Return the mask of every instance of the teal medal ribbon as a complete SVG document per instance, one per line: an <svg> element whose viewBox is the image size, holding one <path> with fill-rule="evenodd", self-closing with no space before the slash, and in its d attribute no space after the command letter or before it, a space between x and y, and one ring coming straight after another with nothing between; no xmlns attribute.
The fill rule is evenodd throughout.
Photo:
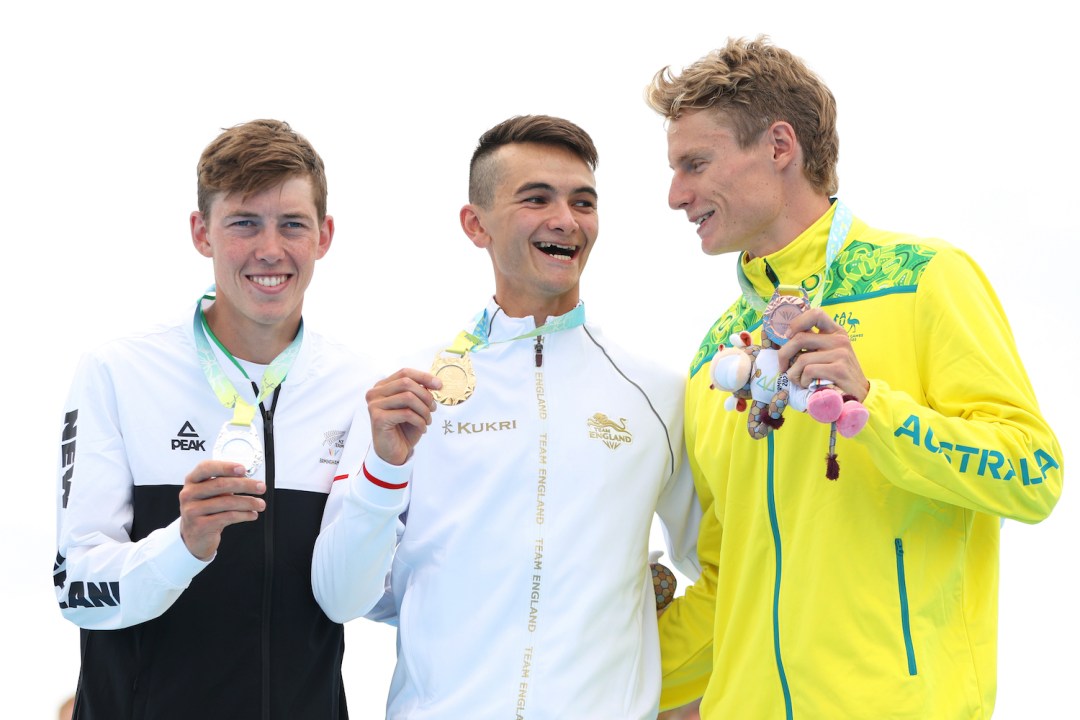
<svg viewBox="0 0 1080 720"><path fill-rule="evenodd" d="M544 324L529 332L504 340L491 342L488 334L490 320L487 309L480 313L472 333L461 333L472 344L468 351L481 350L492 345L554 333L584 325L585 315L584 304L580 301L572 310L564 314L553 318ZM451 348L447 352L455 352Z"/></svg>
<svg viewBox="0 0 1080 720"><path fill-rule="evenodd" d="M775 292L768 302L758 295L743 270L745 252L740 254L737 263L737 274L743 296L749 305L763 314L762 325L763 333L778 346L787 342L787 327L792 319L809 307L815 308L820 306L830 270L849 233L853 220L853 215L849 208L840 201L836 199L827 243L824 270L814 298L810 300L800 285L782 285L774 278Z"/></svg>
<svg viewBox="0 0 1080 720"><path fill-rule="evenodd" d="M476 316L472 332L462 330L449 347L437 354L430 371L443 382L443 388L432 393L438 402L445 405L456 405L468 399L475 390L476 380L469 353L482 350L493 345L559 332L583 325L585 318L584 304L579 302L570 312L555 317L531 331L505 340L491 341L489 334L490 318L486 308Z"/></svg>
<svg viewBox="0 0 1080 720"><path fill-rule="evenodd" d="M197 301L193 321L193 332L199 364L214 394L224 407L233 411L232 418L224 423L215 442L213 458L237 462L245 466L247 476L252 477L264 460L262 442L253 425L255 407L268 397L283 383L301 348L303 336L302 320L296 337L267 367L259 383L259 392L253 404L244 399L223 371L211 345L211 340L231 362L250 380L248 374L232 354L218 340L209 326L202 309L203 301L216 299L216 290L212 287Z"/></svg>

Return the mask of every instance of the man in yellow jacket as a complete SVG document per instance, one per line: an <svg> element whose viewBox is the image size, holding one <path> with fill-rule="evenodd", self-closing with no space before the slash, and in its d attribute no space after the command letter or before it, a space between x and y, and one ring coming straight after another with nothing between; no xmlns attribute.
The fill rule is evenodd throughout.
<svg viewBox="0 0 1080 720"><path fill-rule="evenodd" d="M661 618L665 708L702 697L701 718L918 719L990 718L995 698L999 535L1001 517L1035 523L1048 516L1062 491L1062 448L1041 415L1002 307L983 273L966 254L944 242L871 229L836 198L838 142L834 97L820 79L792 54L762 39L733 41L677 73L661 69L647 90L648 103L666 118L672 180L668 203L696 225L705 254L735 253L742 295L715 321L692 363L686 401L686 442L705 514L698 543L703 575ZM830 384L870 413L862 431L837 439L834 426L788 408L782 425L755 439L747 430L747 414L724 408L730 394L715 388L709 362L734 334L749 330L753 344L761 344L763 326L790 383L804 387ZM825 455L839 459L839 479L826 479ZM782 377L757 377L750 381L783 388Z"/></svg>

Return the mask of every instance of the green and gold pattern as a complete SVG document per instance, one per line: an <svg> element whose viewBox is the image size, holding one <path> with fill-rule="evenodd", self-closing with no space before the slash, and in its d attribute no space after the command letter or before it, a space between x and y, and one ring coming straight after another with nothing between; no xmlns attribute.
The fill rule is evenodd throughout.
<svg viewBox="0 0 1080 720"><path fill-rule="evenodd" d="M937 251L928 247L910 243L902 243L880 246L853 239L835 259L836 271L830 273L822 306L844 302L856 301L863 297L892 292L906 292L915 291L922 274ZM761 324L761 313L750 306L741 296L714 324L705 337L691 364L690 373L691 378L712 359L720 345L726 343L733 332L754 330ZM802 281L802 288L812 295L820 281L820 274L814 274Z"/></svg>

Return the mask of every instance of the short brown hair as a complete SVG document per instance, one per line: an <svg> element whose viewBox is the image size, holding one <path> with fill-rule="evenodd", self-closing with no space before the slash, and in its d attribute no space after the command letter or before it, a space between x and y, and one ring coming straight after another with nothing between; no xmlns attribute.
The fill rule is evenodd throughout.
<svg viewBox="0 0 1080 720"><path fill-rule="evenodd" d="M198 210L208 216L213 197L219 193L239 193L247 197L273 187L294 176L310 178L316 210L320 222L326 217L327 187L324 163L308 140L294 131L286 122L268 119L260 119L237 125L224 130L203 152L198 164Z"/></svg>
<svg viewBox="0 0 1080 720"><path fill-rule="evenodd" d="M582 128L571 122L560 118L544 115L513 116L486 131L480 138L471 160L469 178L469 202L484 207L488 207L494 198L495 187L498 181L498 168L493 156L501 146L518 143L532 143L565 148L583 161L594 172L598 163L598 152L590 136Z"/></svg>
<svg viewBox="0 0 1080 720"><path fill-rule="evenodd" d="M678 119L684 112L708 109L715 111L731 123L741 148L749 147L773 122L784 121L790 123L803 150L805 176L815 189L827 195L834 195L838 188L837 166L839 141L836 125L836 101L830 90L798 57L772 44L765 35L754 40L730 39L724 48L715 50L687 67L677 76L669 66L660 70L646 89L646 101L655 110L669 120Z"/></svg>

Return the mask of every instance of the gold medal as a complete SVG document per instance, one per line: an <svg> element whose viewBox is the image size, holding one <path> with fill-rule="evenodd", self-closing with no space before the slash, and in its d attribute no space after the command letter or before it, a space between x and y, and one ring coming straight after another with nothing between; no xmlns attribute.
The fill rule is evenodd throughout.
<svg viewBox="0 0 1080 720"><path fill-rule="evenodd" d="M460 356L452 355L447 357L440 353L436 355L430 372L442 381L442 390L431 391L435 399L443 405L452 406L462 403L472 395L476 386L476 379L468 352Z"/></svg>

